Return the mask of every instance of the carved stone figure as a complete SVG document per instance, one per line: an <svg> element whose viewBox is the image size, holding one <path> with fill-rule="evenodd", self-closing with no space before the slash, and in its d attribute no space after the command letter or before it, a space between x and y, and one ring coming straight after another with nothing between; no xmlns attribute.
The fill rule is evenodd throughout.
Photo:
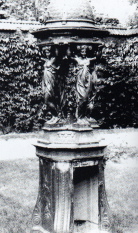
<svg viewBox="0 0 138 233"><path fill-rule="evenodd" d="M46 122L47 124L51 124L67 122L72 122L77 121L78 124L89 124L91 112L93 108L94 100L96 93L96 84L98 80L97 75L97 66L96 64L97 60L97 56L94 55L95 51L92 46L86 45L79 45L75 47L68 47L64 48L64 52L56 48L55 52L51 52L51 46L46 46L45 49L46 58L45 60L43 78L42 83L42 87L44 95L45 102L47 109L51 116L51 119ZM90 53L92 53L94 57L90 57ZM74 51L76 55L74 57Z"/></svg>
<svg viewBox="0 0 138 233"><path fill-rule="evenodd" d="M55 92L54 94L55 85L56 71L58 68L55 64L56 57L51 57L50 54L51 56L50 49L51 51L51 46L46 46L45 49L46 56L47 58L45 60L43 76L42 83L42 88L44 95L45 102L47 106L47 110L51 112L52 118L46 123L51 124L56 123L57 119L58 119L57 114L58 116L57 109L55 103Z"/></svg>
<svg viewBox="0 0 138 233"><path fill-rule="evenodd" d="M80 122L86 123L86 119L84 119L87 114L88 108L90 111L93 107L93 102L96 92L95 85L97 81L96 67L94 67L92 73L90 71L90 66L91 62L96 60L96 57L87 58L87 48L88 46L84 45L80 45L82 46L77 46L78 50L79 50L80 54L79 56L75 56L74 59L76 62L77 63L76 68L76 99L77 105L76 114L76 118L78 119L81 119L81 121L79 120L79 124ZM89 49L92 50L92 46L90 46L89 45Z"/></svg>

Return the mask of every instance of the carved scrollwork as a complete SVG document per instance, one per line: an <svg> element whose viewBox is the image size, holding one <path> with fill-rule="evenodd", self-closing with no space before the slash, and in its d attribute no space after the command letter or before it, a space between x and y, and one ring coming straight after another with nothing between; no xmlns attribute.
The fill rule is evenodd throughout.
<svg viewBox="0 0 138 233"><path fill-rule="evenodd" d="M50 191L49 183L48 179L47 174L44 174L44 178L43 176L44 181L42 185L42 200L44 207L44 212L43 210L44 214L44 219L49 220L51 219L51 206L50 195L51 189Z"/></svg>
<svg viewBox="0 0 138 233"><path fill-rule="evenodd" d="M104 218L103 216L101 224L101 229L107 232L109 232L111 228L111 226L108 215L106 214L104 214Z"/></svg>
<svg viewBox="0 0 138 233"><path fill-rule="evenodd" d="M111 232L111 221L109 211L109 207L107 199L106 190L105 192L105 187L104 170L104 162L102 159L99 163L99 183L98 181L99 185L99 214L100 218L99 223L100 221L100 226L101 230L108 232Z"/></svg>
<svg viewBox="0 0 138 233"><path fill-rule="evenodd" d="M39 191L37 200L35 208L33 214L33 230L38 230L41 228L40 233L43 229L43 228L51 232L53 228L52 229L53 223L53 214L52 207L51 194L52 190L51 185L51 173L49 172L52 166L42 159L39 160L40 164L40 168L39 187ZM46 232L45 230L44 232Z"/></svg>
<svg viewBox="0 0 138 233"><path fill-rule="evenodd" d="M38 195L37 201L33 214L33 225L40 225L41 223L41 208L40 199L40 195Z"/></svg>
<svg viewBox="0 0 138 233"><path fill-rule="evenodd" d="M40 225L41 223L41 218L39 214L35 213L33 217L33 224L36 225Z"/></svg>

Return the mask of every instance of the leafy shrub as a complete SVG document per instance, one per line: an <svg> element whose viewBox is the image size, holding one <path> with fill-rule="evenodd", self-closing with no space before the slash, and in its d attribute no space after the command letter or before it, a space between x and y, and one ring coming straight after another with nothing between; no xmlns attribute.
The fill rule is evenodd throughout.
<svg viewBox="0 0 138 233"><path fill-rule="evenodd" d="M137 104L138 96L138 71L137 67L138 63L138 42L137 38L131 38L127 39L125 38L121 39L117 38L105 39L105 46L103 50L102 63L104 67L103 77L101 86L102 86L98 93L94 111L93 114L98 118L100 123L101 123L102 127L130 127L134 126L134 127L138 126L138 102Z"/></svg>
<svg viewBox="0 0 138 233"><path fill-rule="evenodd" d="M43 99L41 91L41 78L42 68L41 53L39 49L35 44L27 43L24 39L20 33L10 38L2 39L0 41L0 86L1 92L0 115L0 120L2 129L8 128L8 130L25 131L30 131L34 126L37 127L42 124L43 106Z"/></svg>

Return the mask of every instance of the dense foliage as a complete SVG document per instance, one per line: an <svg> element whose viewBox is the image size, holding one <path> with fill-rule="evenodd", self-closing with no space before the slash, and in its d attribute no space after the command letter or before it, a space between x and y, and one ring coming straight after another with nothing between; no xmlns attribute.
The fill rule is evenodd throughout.
<svg viewBox="0 0 138 233"><path fill-rule="evenodd" d="M38 0L40 1L31 0L25 1L27 0L2 0L3 3L4 1L4 5L3 5L6 9L9 16L14 18L18 20L28 20L32 21L36 20L37 16L37 12L36 7L38 4L41 6L41 4L44 11L44 5L46 5L48 1L49 0Z"/></svg>
<svg viewBox="0 0 138 233"><path fill-rule="evenodd" d="M94 111L94 115L98 117L103 127L127 127L138 126L138 68L137 70L138 64L138 40L135 38L131 39L124 39L114 38L105 40L105 46L103 50L103 56L102 65L104 65L104 69L102 83L101 88L98 93L97 98L96 105Z"/></svg>
<svg viewBox="0 0 138 233"><path fill-rule="evenodd" d="M0 112L0 123L3 131L8 130L13 130L28 131L35 127L38 127L42 120L42 110L43 100L41 90L41 84L42 62L40 58L41 53L35 44L30 43L30 44L26 42L20 33L19 34L11 37L12 38L0 39L0 91L1 95Z"/></svg>

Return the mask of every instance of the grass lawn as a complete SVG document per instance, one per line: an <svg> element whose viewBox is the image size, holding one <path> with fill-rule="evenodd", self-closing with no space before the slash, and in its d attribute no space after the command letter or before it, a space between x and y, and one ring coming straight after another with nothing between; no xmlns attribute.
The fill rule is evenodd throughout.
<svg viewBox="0 0 138 233"><path fill-rule="evenodd" d="M115 162L109 161L107 164L105 171L106 188L107 192L109 205L111 210L113 220L113 224L115 228L115 232L118 233L137 233L138 231L138 158L132 158L134 159L129 158L124 160L124 159L119 162Z"/></svg>
<svg viewBox="0 0 138 233"><path fill-rule="evenodd" d="M24 160L6 161L2 161L1 164L0 194L0 233L30 233L31 219L33 209L36 201L38 189L38 159L26 159Z"/></svg>
<svg viewBox="0 0 138 233"><path fill-rule="evenodd" d="M31 218L34 207L36 201L38 190L38 160L34 155L34 158L29 158L4 161L0 161L0 171L1 175L0 184L0 233L30 233L31 223ZM129 147L124 144L123 147L118 147L114 145L109 146L108 153L110 154L110 158L107 162L105 172L106 189L107 191L108 199L111 210L114 225L115 229L113 233L138 233L138 164L137 149L133 146Z"/></svg>

